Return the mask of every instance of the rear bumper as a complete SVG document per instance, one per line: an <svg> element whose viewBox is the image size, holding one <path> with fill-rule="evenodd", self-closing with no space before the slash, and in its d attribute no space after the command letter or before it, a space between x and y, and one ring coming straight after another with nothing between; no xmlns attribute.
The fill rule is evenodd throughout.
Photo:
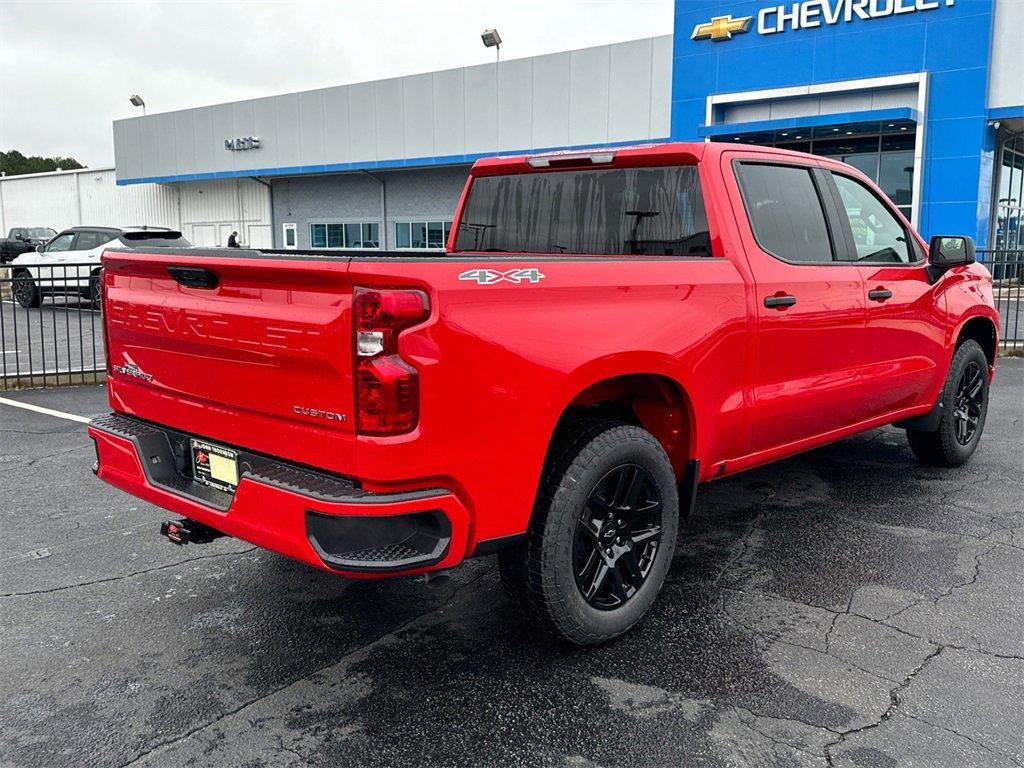
<svg viewBox="0 0 1024 768"><path fill-rule="evenodd" d="M470 522L465 506L447 489L428 489L378 495L363 490L351 479L325 474L239 449L239 484L232 494L192 480L188 435L126 416L112 415L95 419L87 429L96 446L97 462L94 471L100 479L142 499L256 545L328 571L356 577L419 572L451 567L464 559Z"/></svg>

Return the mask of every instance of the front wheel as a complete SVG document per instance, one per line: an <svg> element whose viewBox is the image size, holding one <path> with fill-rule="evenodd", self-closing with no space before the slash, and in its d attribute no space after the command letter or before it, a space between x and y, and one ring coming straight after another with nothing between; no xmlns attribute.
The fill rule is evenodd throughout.
<svg viewBox="0 0 1024 768"><path fill-rule="evenodd" d="M101 308L102 302L102 286L100 273L96 273L90 276L87 297L93 309L97 309Z"/></svg>
<svg viewBox="0 0 1024 768"><path fill-rule="evenodd" d="M12 291L15 299L22 308L36 308L40 306L41 297L40 292L28 271L22 271L15 274L13 281Z"/></svg>
<svg viewBox="0 0 1024 768"><path fill-rule="evenodd" d="M940 398L942 413L938 429L932 432L907 429L908 441L913 452L923 463L934 466L952 467L966 462L976 450L984 428L989 400L988 360L979 344L973 340L967 340L957 347Z"/></svg>
<svg viewBox="0 0 1024 768"><path fill-rule="evenodd" d="M536 626L579 645L597 645L624 634L647 613L665 580L673 556L678 528L679 505L674 471L664 450L651 434L637 427L611 421L582 428L568 439L547 469L526 542L499 555L500 572L507 595Z"/></svg>

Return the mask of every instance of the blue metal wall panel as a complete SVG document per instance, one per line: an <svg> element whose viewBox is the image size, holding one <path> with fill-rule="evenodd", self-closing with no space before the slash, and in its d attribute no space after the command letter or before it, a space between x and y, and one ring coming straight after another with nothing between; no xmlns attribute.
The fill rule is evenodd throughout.
<svg viewBox="0 0 1024 768"><path fill-rule="evenodd" d="M767 35L757 34L757 15L762 8L783 5L788 10L793 4L770 0L676 0L673 70L672 139L694 140L714 131L703 130L708 95L925 72L929 73L921 195L920 224L921 233L960 232L972 234L981 245L987 241L991 178L993 132L985 120L994 0L940 0L937 8L866 20L861 19ZM721 42L690 39L695 26L724 15L753 17L750 29ZM870 0L873 7L891 7L900 0ZM825 0L831 5L844 0ZM914 5L904 0L903 8Z"/></svg>

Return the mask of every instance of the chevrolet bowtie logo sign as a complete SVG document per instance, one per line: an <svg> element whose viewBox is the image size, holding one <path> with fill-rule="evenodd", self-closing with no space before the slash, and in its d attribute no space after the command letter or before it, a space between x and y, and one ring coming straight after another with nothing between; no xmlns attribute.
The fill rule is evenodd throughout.
<svg viewBox="0 0 1024 768"><path fill-rule="evenodd" d="M713 17L710 22L695 25L691 40L710 39L717 42L732 39L734 33L740 33L747 32L752 20L751 16L734 19L731 15Z"/></svg>

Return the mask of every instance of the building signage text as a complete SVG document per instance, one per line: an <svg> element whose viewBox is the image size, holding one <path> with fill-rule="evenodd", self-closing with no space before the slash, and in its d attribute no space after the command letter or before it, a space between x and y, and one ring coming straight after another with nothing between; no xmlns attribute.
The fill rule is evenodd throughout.
<svg viewBox="0 0 1024 768"><path fill-rule="evenodd" d="M226 150L235 151L242 151L260 148L260 139L256 137L250 136L249 137L229 138L224 140L224 146Z"/></svg>
<svg viewBox="0 0 1024 768"><path fill-rule="evenodd" d="M956 0L805 0L796 2L763 8L757 14L757 34L768 35L791 30L809 29L827 25L895 16L953 6ZM753 18L749 16L737 18L728 15L713 18L708 22L696 25L691 36L693 40L710 39L716 42L731 40L734 34L748 32Z"/></svg>

